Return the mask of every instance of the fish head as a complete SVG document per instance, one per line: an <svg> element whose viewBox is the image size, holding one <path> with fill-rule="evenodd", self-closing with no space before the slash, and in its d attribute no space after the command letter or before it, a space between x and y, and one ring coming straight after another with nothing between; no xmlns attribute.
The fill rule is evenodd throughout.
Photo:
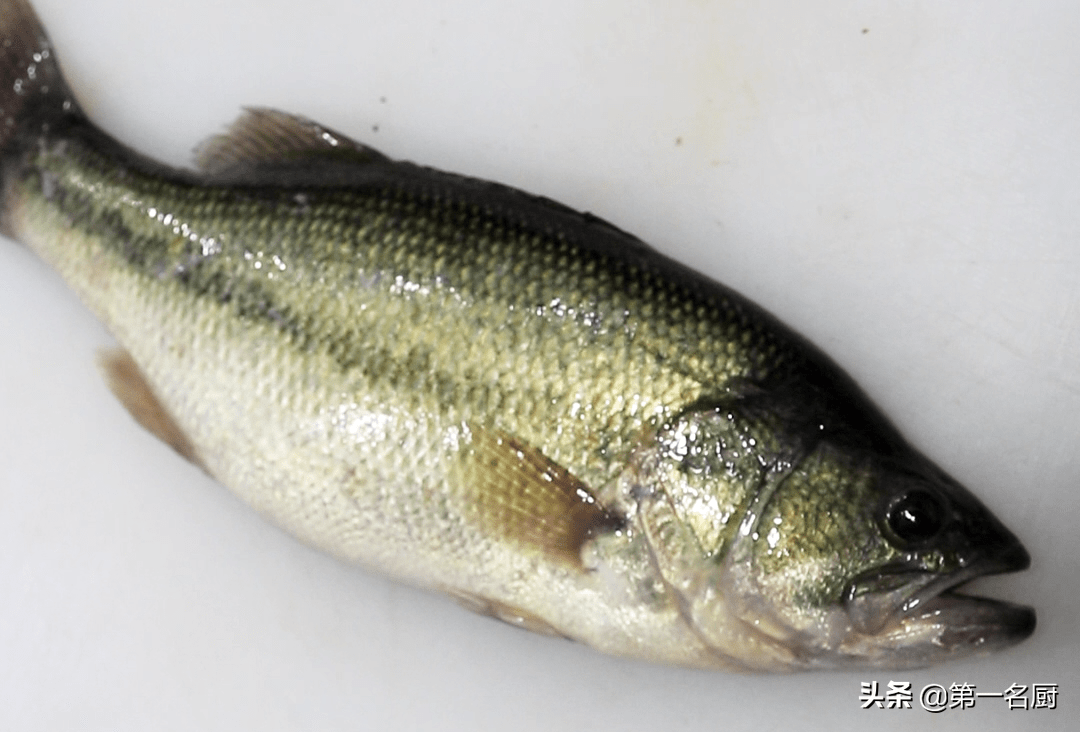
<svg viewBox="0 0 1080 732"><path fill-rule="evenodd" d="M676 594L683 617L729 669L781 671L816 669L920 667L1010 645L1030 636L1036 622L1033 609L959 593L957 587L979 576L1026 569L1031 559L1016 537L962 486L879 424L839 418L813 403L792 411L786 397L779 406L766 399L749 404L689 410L669 421L661 431L648 471L653 490L639 491L638 517L665 583Z"/></svg>

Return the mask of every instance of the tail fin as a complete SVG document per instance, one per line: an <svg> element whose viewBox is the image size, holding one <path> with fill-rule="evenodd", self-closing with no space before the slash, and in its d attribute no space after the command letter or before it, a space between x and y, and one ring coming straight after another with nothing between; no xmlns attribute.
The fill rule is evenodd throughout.
<svg viewBox="0 0 1080 732"><path fill-rule="evenodd" d="M81 114L62 76L50 43L35 12L26 0L0 0L0 154L7 153L13 143L28 136L36 136L48 130L51 124Z"/></svg>

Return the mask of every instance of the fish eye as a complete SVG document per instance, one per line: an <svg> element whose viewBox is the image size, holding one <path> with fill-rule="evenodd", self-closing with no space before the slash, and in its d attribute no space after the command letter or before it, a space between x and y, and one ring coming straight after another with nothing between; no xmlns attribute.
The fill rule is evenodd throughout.
<svg viewBox="0 0 1080 732"><path fill-rule="evenodd" d="M886 512L885 520L892 534L905 545L914 545L923 543L937 536L945 525L945 508L940 500L928 490L917 488L898 495L889 505Z"/></svg>

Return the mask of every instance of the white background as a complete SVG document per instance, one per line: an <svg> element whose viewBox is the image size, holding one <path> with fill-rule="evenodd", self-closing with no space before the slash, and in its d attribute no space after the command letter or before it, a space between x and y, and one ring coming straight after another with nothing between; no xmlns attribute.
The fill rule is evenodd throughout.
<svg viewBox="0 0 1080 732"><path fill-rule="evenodd" d="M664 668L605 657L578 645L534 636L467 613L443 598L405 588L322 556L273 528L133 424L99 380L92 357L110 338L48 269L17 245L0 240L0 729L20 730L470 729L549 730L911 729L914 724L960 729L1064 728L1077 712L1080 642L1077 626L1080 386L1080 6L1070 2L737 2L725 0L361 1L337 0L37 0L74 89L91 116L118 138L159 159L183 165L200 139L223 128L246 103L302 113L399 157L518 186L596 213L756 300L816 341L855 376L916 443L974 491L1020 536L1034 557L1031 571L979 582L978 590L1036 606L1040 625L1029 642L999 655L922 671L747 677ZM1001 691L1011 683L1060 683L1059 711L1006 712L1002 700L981 699L973 711L860 711L859 681L892 679Z"/></svg>

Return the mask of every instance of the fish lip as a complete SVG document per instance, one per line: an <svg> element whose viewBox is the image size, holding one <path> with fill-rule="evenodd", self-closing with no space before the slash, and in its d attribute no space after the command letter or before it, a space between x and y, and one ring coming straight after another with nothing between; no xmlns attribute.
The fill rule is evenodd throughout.
<svg viewBox="0 0 1080 732"><path fill-rule="evenodd" d="M917 611L909 612L905 617L909 623L934 623L942 627L935 644L946 649L963 648L983 648L988 650L1012 645L1029 637L1034 631L1037 623L1035 610L1031 607L990 598L962 594L951 588L920 604Z"/></svg>
<svg viewBox="0 0 1080 732"><path fill-rule="evenodd" d="M844 639L837 649L849 667L907 669L920 668L947 661L1003 649L1021 642L1032 634L1036 626L1036 614L1032 608L993 599L964 595L949 589L904 613L895 615L885 626L870 635L857 632Z"/></svg>
<svg viewBox="0 0 1080 732"><path fill-rule="evenodd" d="M995 555L974 562L958 571L941 577L926 584L907 597L900 605L898 609L900 613L907 614L928 601L946 594L959 594L954 592L959 587L979 577L1017 572L1030 568L1031 557L1020 543L1014 543ZM964 595L959 596L971 599L987 599Z"/></svg>
<svg viewBox="0 0 1080 732"><path fill-rule="evenodd" d="M979 577L1022 571L1030 566L1030 554L1016 541L990 556L981 558L954 572L940 576L912 566L914 560L869 572L854 579L845 592L844 604L854 629L867 636L887 633L901 625L917 622L936 622L948 629L952 625L981 633L981 643L999 635L1017 642L1029 636L1035 628L1035 611L1029 607L957 592L959 587ZM874 593L866 590L890 583L903 583L894 590ZM942 635L958 635L947 629Z"/></svg>

